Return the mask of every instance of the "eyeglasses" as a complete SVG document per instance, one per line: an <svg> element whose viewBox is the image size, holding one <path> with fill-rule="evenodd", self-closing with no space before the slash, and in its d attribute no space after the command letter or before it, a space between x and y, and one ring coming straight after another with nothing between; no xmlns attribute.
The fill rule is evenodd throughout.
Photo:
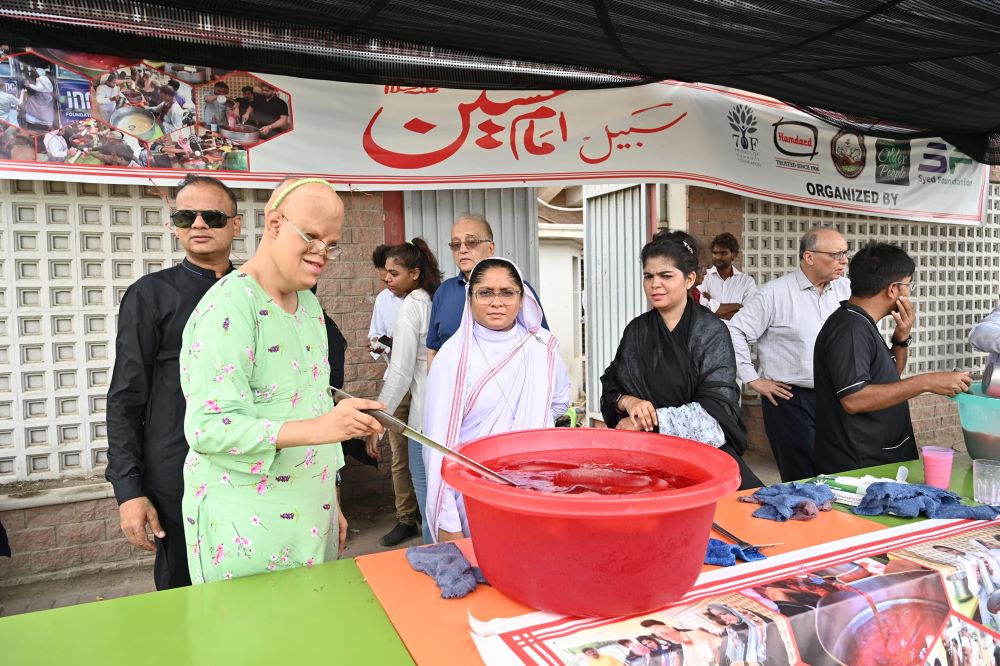
<svg viewBox="0 0 1000 666"><path fill-rule="evenodd" d="M329 259L334 259L340 256L344 249L335 243L328 246L318 239L311 238L300 230L295 224L282 213L282 217L300 236L305 241L309 247L308 252L313 254L324 255Z"/></svg>
<svg viewBox="0 0 1000 666"><path fill-rule="evenodd" d="M849 260L851 256L850 252L845 250L845 251L834 252L814 250L808 250L811 252L824 254L829 256L836 261Z"/></svg>
<svg viewBox="0 0 1000 666"><path fill-rule="evenodd" d="M890 284L903 285L908 287L911 294L914 294L917 290L919 286L918 283L912 281L908 282L897 281Z"/></svg>
<svg viewBox="0 0 1000 666"><path fill-rule="evenodd" d="M504 289L497 292L487 289L473 291L473 295L478 304L485 305L491 304L498 297L502 305L510 305L516 302L522 292L517 290Z"/></svg>
<svg viewBox="0 0 1000 666"><path fill-rule="evenodd" d="M474 250L479 244L484 243L493 242L492 239L486 239L468 238L462 241L453 241L448 243L448 247L454 252L459 250L463 244L470 250Z"/></svg>
<svg viewBox="0 0 1000 666"><path fill-rule="evenodd" d="M174 211L170 214L171 220L176 228L185 229L192 227L196 220L200 216L208 227L215 229L221 228L225 226L230 218L236 217L236 215L228 215L221 211L217 210L196 210L180 209Z"/></svg>

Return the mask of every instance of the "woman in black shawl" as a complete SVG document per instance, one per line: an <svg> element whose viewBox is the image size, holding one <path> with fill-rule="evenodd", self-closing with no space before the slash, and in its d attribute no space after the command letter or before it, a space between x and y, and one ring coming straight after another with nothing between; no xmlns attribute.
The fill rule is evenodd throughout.
<svg viewBox="0 0 1000 666"><path fill-rule="evenodd" d="M694 303L688 293L695 281L698 266L697 249L693 238L684 232L661 232L642 249L643 287L652 309L632 320L625 329L615 357L602 376L601 410L607 427L678 434L713 445L733 457L739 465L743 489L761 486L761 482L743 461L741 455L746 449L746 428L741 419L734 352L726 324L705 308Z"/></svg>

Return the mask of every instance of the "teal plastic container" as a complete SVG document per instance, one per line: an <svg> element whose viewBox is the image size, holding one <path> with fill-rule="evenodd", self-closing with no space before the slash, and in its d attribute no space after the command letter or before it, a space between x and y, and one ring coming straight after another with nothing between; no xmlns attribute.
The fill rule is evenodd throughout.
<svg viewBox="0 0 1000 666"><path fill-rule="evenodd" d="M954 399L957 403L964 439L969 455L972 459L985 459L1000 460L1000 399L984 395L980 382L974 382L969 392L958 394Z"/></svg>

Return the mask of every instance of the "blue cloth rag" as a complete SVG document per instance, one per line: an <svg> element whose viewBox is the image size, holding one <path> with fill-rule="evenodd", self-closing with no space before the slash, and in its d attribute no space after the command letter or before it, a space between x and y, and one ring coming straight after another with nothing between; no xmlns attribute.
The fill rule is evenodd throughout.
<svg viewBox="0 0 1000 666"><path fill-rule="evenodd" d="M747 562L751 562L766 559L766 556L755 547L742 549L737 545L724 542L710 537L707 549L704 564L719 566L731 566L736 564L737 558Z"/></svg>
<svg viewBox="0 0 1000 666"><path fill-rule="evenodd" d="M960 496L943 489L920 484L910 484L890 482L876 482L869 486L859 505L851 510L856 514L866 516L882 515L887 513L902 517L916 517L922 513L929 518L991 520L997 517L1000 512L997 507L985 505L979 506L967 506L960 503Z"/></svg>
<svg viewBox="0 0 1000 666"><path fill-rule="evenodd" d="M426 546L412 546L407 549L406 558L414 570L427 574L433 578L441 591L442 598L461 598L473 591L478 583L488 584L479 567L473 567L458 547L452 541Z"/></svg>
<svg viewBox="0 0 1000 666"><path fill-rule="evenodd" d="M792 482L767 486L759 489L751 495L739 497L740 501L763 505L751 515L757 517L782 522L789 520L809 520L815 518L819 511L827 511L832 508L833 492L824 484L818 484Z"/></svg>

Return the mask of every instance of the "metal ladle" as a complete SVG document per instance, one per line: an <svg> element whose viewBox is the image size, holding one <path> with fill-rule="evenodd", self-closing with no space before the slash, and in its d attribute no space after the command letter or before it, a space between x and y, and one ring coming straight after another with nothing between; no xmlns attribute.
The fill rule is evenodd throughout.
<svg viewBox="0 0 1000 666"><path fill-rule="evenodd" d="M465 467L493 480L511 486L518 487L517 483L474 460L435 441L421 433L411 428L407 424L382 410L360 410L372 416L389 431L402 435L436 451ZM355 397L339 389L331 387L331 392L336 402Z"/></svg>

